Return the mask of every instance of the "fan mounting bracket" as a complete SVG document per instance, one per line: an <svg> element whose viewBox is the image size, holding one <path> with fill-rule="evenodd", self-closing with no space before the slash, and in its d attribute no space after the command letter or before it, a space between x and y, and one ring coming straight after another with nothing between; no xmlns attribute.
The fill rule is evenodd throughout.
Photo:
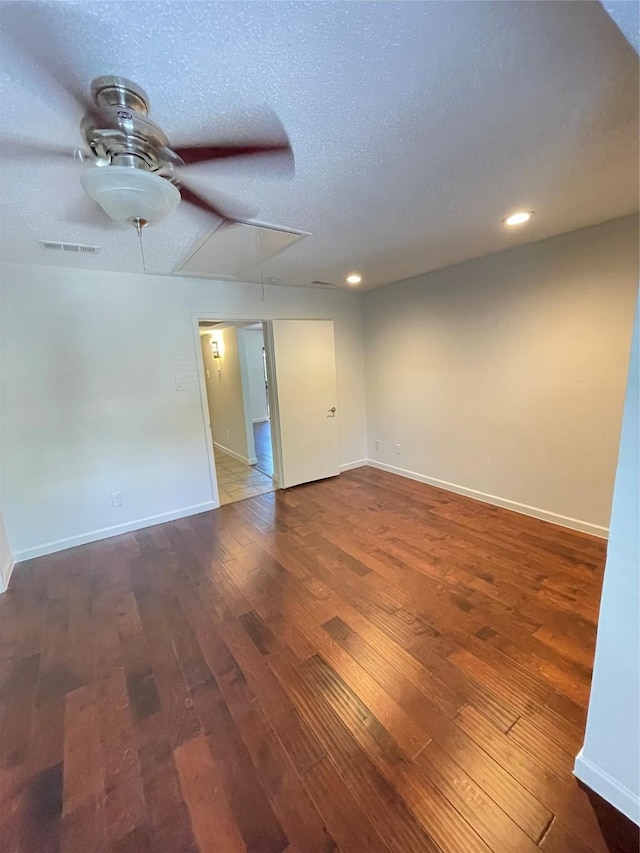
<svg viewBox="0 0 640 853"><path fill-rule="evenodd" d="M99 77L93 80L91 86L92 97L98 109L105 109L121 107L146 116L150 110L149 97L143 89L133 82L122 76L108 75Z"/></svg>

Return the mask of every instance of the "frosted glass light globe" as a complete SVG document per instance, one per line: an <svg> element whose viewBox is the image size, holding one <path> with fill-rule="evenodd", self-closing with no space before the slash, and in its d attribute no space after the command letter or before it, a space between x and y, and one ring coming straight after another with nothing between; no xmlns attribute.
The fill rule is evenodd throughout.
<svg viewBox="0 0 640 853"><path fill-rule="evenodd" d="M110 165L100 167L91 165L82 173L81 182L84 189L91 198L98 203L109 217L123 224L132 224L136 220L143 220L152 225L162 221L180 202L181 198L179 190L167 180L154 173L139 169L124 166Z"/></svg>

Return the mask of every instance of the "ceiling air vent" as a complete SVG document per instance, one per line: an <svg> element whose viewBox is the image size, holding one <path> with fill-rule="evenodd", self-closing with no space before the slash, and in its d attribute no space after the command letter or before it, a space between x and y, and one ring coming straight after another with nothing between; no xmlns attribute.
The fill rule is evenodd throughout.
<svg viewBox="0 0 640 853"><path fill-rule="evenodd" d="M61 251L79 254L96 254L100 251L99 247L83 244L67 243L51 241L39 241L39 245L44 249L49 250Z"/></svg>
<svg viewBox="0 0 640 853"><path fill-rule="evenodd" d="M310 283L315 286L323 286L335 288L339 286L333 283L321 280L315 280Z"/></svg>

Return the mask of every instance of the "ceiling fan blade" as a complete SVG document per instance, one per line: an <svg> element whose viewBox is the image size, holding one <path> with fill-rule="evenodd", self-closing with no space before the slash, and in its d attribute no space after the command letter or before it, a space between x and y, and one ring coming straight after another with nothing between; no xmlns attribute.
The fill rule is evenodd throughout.
<svg viewBox="0 0 640 853"><path fill-rule="evenodd" d="M250 159L260 159L268 157L276 164L292 174L294 170L294 157L291 145L283 125L274 112L267 108L259 108L243 114L242 118L230 122L230 127L240 127L240 131L214 141L186 143L175 146L167 152L171 159L177 159L179 164L192 165L220 160L229 161L240 157L243 163Z"/></svg>
<svg viewBox="0 0 640 853"><path fill-rule="evenodd" d="M233 209L226 199L222 200L220 194L218 194L218 200L214 201L209 198L205 198L198 192L181 180L179 187L181 194L182 200L221 219L225 222L231 223L236 222L240 222L249 217L248 210L241 211L237 206Z"/></svg>
<svg viewBox="0 0 640 853"><path fill-rule="evenodd" d="M293 151L288 141L276 142L267 142L241 143L231 143L219 145L197 145L176 147L173 151L185 165L190 165L224 159L230 159L238 157L259 157L271 155L279 155L289 166L293 167Z"/></svg>
<svg viewBox="0 0 640 853"><path fill-rule="evenodd" d="M57 14L40 3L6 2L1 5L0 29L6 36L15 50L31 67L36 68L46 80L56 85L58 89L75 101L82 111L96 117L103 115L91 99L86 87L74 70L69 59L69 45L56 41L57 25ZM57 50L65 59L56 58L53 52Z"/></svg>
<svg viewBox="0 0 640 853"><path fill-rule="evenodd" d="M46 158L65 159L72 163L76 160L75 149L71 146L64 146L47 143L36 140L2 136L0 140L0 157L5 157L10 159L27 158Z"/></svg>

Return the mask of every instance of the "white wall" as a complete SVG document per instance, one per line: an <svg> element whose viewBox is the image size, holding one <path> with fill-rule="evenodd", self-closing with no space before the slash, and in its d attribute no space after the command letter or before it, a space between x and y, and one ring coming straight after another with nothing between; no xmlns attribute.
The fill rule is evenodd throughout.
<svg viewBox="0 0 640 853"><path fill-rule="evenodd" d="M193 326L196 316L248 319L327 318L335 319L341 464L348 465L364 458L490 495L511 505L542 508L542 516L602 532L608 523L637 276L637 218L627 218L471 262L365 294L369 452L365 445L365 420L362 294L269 286L263 303L259 286L167 276L128 275L6 263L1 269L1 347L3 423L0 463L4 518L11 550L18 559L213 505L197 366L199 354ZM124 505L111 507L110 493L121 491ZM374 451L374 440L382 440L382 452ZM402 444L402 456L394 454L394 443Z"/></svg>
<svg viewBox="0 0 640 853"><path fill-rule="evenodd" d="M334 318L335 326L341 463L347 464L365 457L365 422L362 318L358 294L307 288L266 287L263 302L260 286L165 276L96 272L31 265L5 264L1 270L1 371L2 387L1 484L5 525L14 557L20 559L212 506L213 498L198 374L199 344L193 328L196 316L251 319L292 318ZM123 506L113 508L109 494L120 490ZM182 381L185 390L176 390L176 378ZM142 333L152 327L154 335Z"/></svg>
<svg viewBox="0 0 640 853"><path fill-rule="evenodd" d="M638 219L630 217L476 260L365 293L368 456L390 470L403 469L422 479L567 525L604 534L608 525L638 278ZM382 441L382 451L375 451L375 440ZM395 444L401 444L402 455L395 454Z"/></svg>
<svg viewBox="0 0 640 853"><path fill-rule="evenodd" d="M219 447L238 457L247 464L255 464L255 448L252 434L250 443L247 431L247 419L250 415L245 410L245 395L248 403L248 393L243 386L243 381L240 354L242 343L236 328L226 328L213 333L213 337L219 343L220 358L213 358L209 334L201 337L202 350L205 369L209 415L213 440Z"/></svg>
<svg viewBox="0 0 640 853"><path fill-rule="evenodd" d="M611 525L599 619L593 678L584 746L576 762L576 775L635 822L640 824L640 496L640 383L639 304L636 315L633 347L630 363L611 518Z"/></svg>
<svg viewBox="0 0 640 853"><path fill-rule="evenodd" d="M9 581L14 565L14 560L11 552L6 534L3 518L0 512L0 593L5 591L8 587Z"/></svg>
<svg viewBox="0 0 640 853"><path fill-rule="evenodd" d="M248 373L251 414L253 422L265 421L268 417L267 394L265 385L263 356L264 338L263 331L259 329L243 329L242 334L244 339Z"/></svg>

